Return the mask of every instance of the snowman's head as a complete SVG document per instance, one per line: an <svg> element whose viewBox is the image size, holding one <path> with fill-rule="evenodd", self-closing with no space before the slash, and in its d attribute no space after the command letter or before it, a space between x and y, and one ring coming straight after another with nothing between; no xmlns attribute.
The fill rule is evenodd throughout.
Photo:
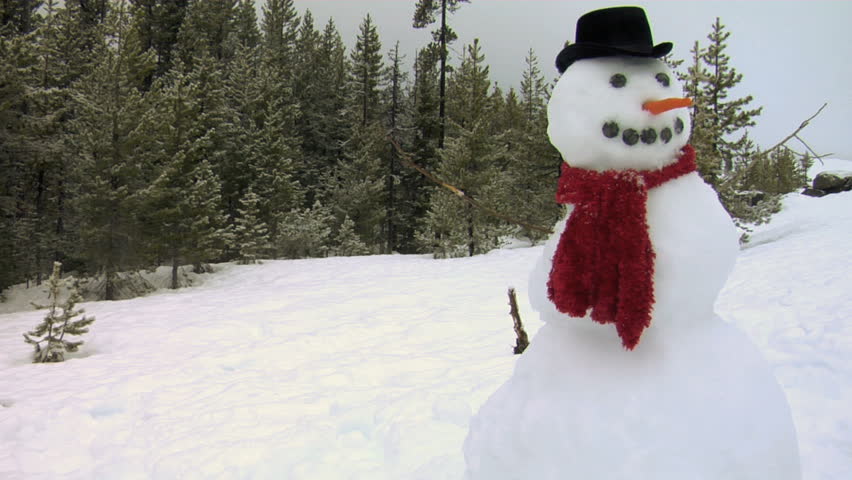
<svg viewBox="0 0 852 480"><path fill-rule="evenodd" d="M548 105L548 133L551 142L561 153L565 162L574 167L598 171L630 169L645 170L657 169L674 162L683 146L687 143L691 126L687 100L680 98L680 87L667 65L656 58L613 56L578 60L565 70L554 89Z"/></svg>

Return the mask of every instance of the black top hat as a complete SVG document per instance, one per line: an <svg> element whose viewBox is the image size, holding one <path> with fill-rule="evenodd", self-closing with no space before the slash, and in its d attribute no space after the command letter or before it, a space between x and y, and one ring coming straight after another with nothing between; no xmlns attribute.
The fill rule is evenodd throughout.
<svg viewBox="0 0 852 480"><path fill-rule="evenodd" d="M673 43L667 42L654 46L650 27L644 11L641 7L614 7L589 12L578 19L576 31L576 42L565 47L557 56L556 64L558 71L562 74L575 60L600 57L621 55L659 58L669 53L673 47Z"/></svg>

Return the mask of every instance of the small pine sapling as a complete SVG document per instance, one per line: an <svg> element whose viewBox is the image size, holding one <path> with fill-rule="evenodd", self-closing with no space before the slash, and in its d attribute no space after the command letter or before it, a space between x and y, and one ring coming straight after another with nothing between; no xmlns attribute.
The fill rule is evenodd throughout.
<svg viewBox="0 0 852 480"><path fill-rule="evenodd" d="M33 305L39 308L48 308L49 310L42 323L33 330L23 335L27 343L34 345L33 363L52 363L64 361L65 352L74 352L85 342L65 340L66 335L78 336L88 332L88 327L96 318L83 316L80 320L73 319L83 313L84 309L75 309L75 305L82 299L76 287L71 287L68 298L61 304L59 300L60 288L60 274L61 262L54 262L53 272L48 281L49 296L52 300L50 305ZM62 313L58 312L61 307Z"/></svg>
<svg viewBox="0 0 852 480"><path fill-rule="evenodd" d="M338 232L336 240L337 245L336 252L338 256L350 256L367 255L371 252L364 242L359 237L355 230L355 223L347 214Z"/></svg>

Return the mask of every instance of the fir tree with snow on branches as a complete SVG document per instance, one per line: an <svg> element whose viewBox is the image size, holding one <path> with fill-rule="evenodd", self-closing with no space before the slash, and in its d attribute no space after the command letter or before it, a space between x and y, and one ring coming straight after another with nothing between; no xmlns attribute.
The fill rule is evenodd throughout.
<svg viewBox="0 0 852 480"><path fill-rule="evenodd" d="M59 299L61 284L60 276L61 262L54 262L52 274L48 281L48 294L51 301L50 305L45 306L33 304L38 308L48 308L49 310L43 321L33 330L23 335L26 342L34 346L33 363L54 363L64 361L65 352L76 352L83 341L73 341L66 339L66 336L78 336L88 332L88 326L94 322L95 318L83 316L81 319L73 320L84 313L84 309L75 309L76 305L82 298L76 288L72 287L66 300L61 303ZM61 308L62 312L57 311Z"/></svg>

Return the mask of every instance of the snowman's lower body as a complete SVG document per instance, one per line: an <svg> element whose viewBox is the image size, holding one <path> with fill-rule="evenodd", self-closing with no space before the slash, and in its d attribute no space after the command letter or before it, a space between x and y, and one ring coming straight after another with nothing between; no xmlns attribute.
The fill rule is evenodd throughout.
<svg viewBox="0 0 852 480"><path fill-rule="evenodd" d="M687 332L656 334L651 328L635 351L624 351L611 327L595 326L583 331L568 322L589 322L582 319L562 319L544 325L518 361L513 376L491 396L472 420L464 450L469 480L523 479L528 480L616 480L621 479L676 480L796 480L801 479L796 435L786 397L756 347L739 330L715 318Z"/></svg>

